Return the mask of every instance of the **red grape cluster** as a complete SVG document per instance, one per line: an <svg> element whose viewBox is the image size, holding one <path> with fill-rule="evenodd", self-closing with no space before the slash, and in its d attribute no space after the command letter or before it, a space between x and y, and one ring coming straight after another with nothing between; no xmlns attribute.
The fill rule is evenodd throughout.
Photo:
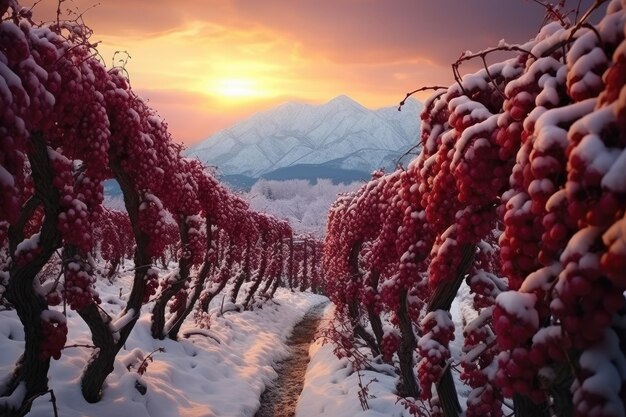
<svg viewBox="0 0 626 417"><path fill-rule="evenodd" d="M182 288L175 294L168 304L169 308L169 312L173 314L181 311L185 309L188 297L188 293L187 288Z"/></svg>
<svg viewBox="0 0 626 417"><path fill-rule="evenodd" d="M103 209L96 217L94 228L94 234L100 245L100 253L103 259L107 261L120 260L129 255L132 248L133 239L130 222L126 213L117 210Z"/></svg>
<svg viewBox="0 0 626 417"><path fill-rule="evenodd" d="M421 359L417 366L419 379L421 388L421 398L426 399L431 397L432 384L438 381L447 365L448 360L450 359L449 342L454 339L454 324L451 319L450 313L442 310L436 310L428 313L422 320L420 324L423 333L418 342L418 351Z"/></svg>
<svg viewBox="0 0 626 417"><path fill-rule="evenodd" d="M496 138L501 147L501 152L514 155L519 150L516 164L512 167L511 182L512 189L503 194L500 210L504 220L504 231L500 240L500 248L503 272L509 279L510 289L518 289L527 274L537 269L539 265L538 260L541 249L538 244L546 230L542 222L542 216L547 199L550 195L547 189L558 176L563 163L562 149L558 149L559 142L551 146L556 146L551 154L545 155L545 148L538 153L532 153L533 145L531 138L534 132L537 118L545 109L557 107L567 100L564 86L565 66L552 55L528 62L525 72L517 79L510 82L505 91L509 98L504 104L504 111L498 121L499 131ZM532 191L536 201L532 203L529 188L534 180Z"/></svg>
<svg viewBox="0 0 626 417"><path fill-rule="evenodd" d="M624 381L626 377L626 362L620 340L614 330L608 328L599 339L597 343L584 351L578 360L580 367L577 377L572 386L574 409L576 417L614 417L624 415Z"/></svg>
<svg viewBox="0 0 626 417"><path fill-rule="evenodd" d="M500 417L504 415L502 409L502 396L499 389L490 384L486 383L485 384L471 391L468 396L467 403L466 417Z"/></svg>
<svg viewBox="0 0 626 417"><path fill-rule="evenodd" d="M540 386L537 378L539 367L530 361L530 353L527 348L518 347L510 351L503 351L497 356L498 369L495 375L494 381L501 390L505 397L511 397L515 394L522 395L528 397L535 403L540 403L546 400L546 393Z"/></svg>
<svg viewBox="0 0 626 417"><path fill-rule="evenodd" d="M524 344L529 341L539 328L539 316L536 309L537 298L534 294L509 291L500 294L496 300L496 305L493 311L493 327L497 334L498 345L503 349L507 350Z"/></svg>
<svg viewBox="0 0 626 417"><path fill-rule="evenodd" d="M189 239L188 248L192 265L196 265L201 263L204 257L204 253L207 251L206 244L206 231L203 227L204 220L199 216L190 216L185 219L187 228L188 238Z"/></svg>
<svg viewBox="0 0 626 417"><path fill-rule="evenodd" d="M417 189L419 185L416 169L416 165L409 165L408 170L400 175L398 190L399 201L395 203L402 212L399 225L397 229L396 246L396 257L399 256L397 279L401 288L415 288L421 298L426 298L428 294L427 280L422 272L426 269L426 262L435 238L434 230L426 220L426 214L420 202L420 195Z"/></svg>
<svg viewBox="0 0 626 417"><path fill-rule="evenodd" d="M166 217L166 212L160 200L155 195L146 193L142 195L142 201L139 207L139 214L138 225L140 229L150 237L148 249L151 256L159 256L163 251L168 243L166 227L169 222Z"/></svg>
<svg viewBox="0 0 626 417"><path fill-rule="evenodd" d="M559 318L564 329L569 335L574 345L579 348L584 348L592 344L602 336L605 328L611 325L613 316L624 303L624 299L620 292L616 292L608 279L602 275L599 266L600 256L594 248L601 245L600 228L588 227L579 231L573 236L561 257L565 268L561 273L555 289L558 297L553 300L551 306L554 315Z"/></svg>
<svg viewBox="0 0 626 417"><path fill-rule="evenodd" d="M392 360L393 356L397 351L400 345L400 336L397 330L392 328L387 328L383 336L381 348L384 360L388 362Z"/></svg>
<svg viewBox="0 0 626 417"><path fill-rule="evenodd" d="M466 414L474 416L502 416L502 395L499 388L490 379L490 369L497 351L494 334L486 321L490 314L492 307L481 312L479 316L467 325L464 331L464 338L463 355L461 360L463 371L459 377L473 389L468 397Z"/></svg>
<svg viewBox="0 0 626 417"><path fill-rule="evenodd" d="M164 178L164 189L169 190L164 195L162 199L166 207L171 208L171 211L189 214L195 213L200 209L199 205L196 179L201 173L196 174L191 170L201 170L202 168L197 162L184 158L180 158L174 166L169 175Z"/></svg>
<svg viewBox="0 0 626 417"><path fill-rule="evenodd" d="M458 225L453 225L438 236L432 248L431 257L431 262L428 268L428 276L429 286L434 289L439 285L445 282L456 278L456 273L462 260L462 247L459 243L458 236Z"/></svg>
<svg viewBox="0 0 626 417"><path fill-rule="evenodd" d="M17 266L22 266L26 265L30 263L41 253L42 249L40 245L40 233L36 233L29 238L21 242L17 247L14 256L14 260Z"/></svg>
<svg viewBox="0 0 626 417"><path fill-rule="evenodd" d="M533 342L528 359L534 366L538 368L552 362L559 363L564 363L567 359L568 350L572 347L571 342L562 331L561 326L551 326L541 328L533 337L532 342Z"/></svg>
<svg viewBox="0 0 626 417"><path fill-rule="evenodd" d="M146 271L145 278L145 291L144 295L143 302L148 302L153 295L156 294L159 284L159 277L157 269L151 267Z"/></svg>
<svg viewBox="0 0 626 417"><path fill-rule="evenodd" d="M60 313L48 310L44 310L42 314L41 321L42 342L40 346L39 356L41 360L47 360L51 357L58 360L61 356L61 352L66 342L67 332L68 331L65 317Z"/></svg>
<svg viewBox="0 0 626 417"><path fill-rule="evenodd" d="M93 302L100 303L99 295L94 287L95 278L80 261L70 261L65 266L65 280L63 288L63 294L69 306L75 311L79 311Z"/></svg>
<svg viewBox="0 0 626 417"><path fill-rule="evenodd" d="M57 228L61 233L66 244L73 245L86 253L90 250L93 244L92 234L91 213L93 213L85 203L85 200L91 203L99 199L95 206L99 205L102 200L102 193L98 189L98 185L93 184L89 181L83 181L82 186L75 187L72 169L72 161L57 152L50 150L49 154L55 175L53 183L59 192L60 213L57 220ZM82 191L79 195L76 188ZM95 188L89 186L95 185Z"/></svg>
<svg viewBox="0 0 626 417"><path fill-rule="evenodd" d="M467 279L467 282L470 287L474 297L473 301L474 307L478 310L489 307L494 305L496 297L500 294L501 289L504 285L501 279L492 273L487 269L479 269L473 268Z"/></svg>
<svg viewBox="0 0 626 417"><path fill-rule="evenodd" d="M56 62L60 55L56 44L51 43L49 39L58 40L58 36L50 31L34 28L24 19L20 19L19 25L9 20L0 23L0 49L2 56L0 63L0 71L2 78L0 89L0 135L3 139L0 144L0 217L14 222L20 214L19 206L27 196L24 192L26 177L24 168L26 144L31 132L40 132L52 123L50 115L56 99L48 89L53 89L56 78L50 64Z"/></svg>

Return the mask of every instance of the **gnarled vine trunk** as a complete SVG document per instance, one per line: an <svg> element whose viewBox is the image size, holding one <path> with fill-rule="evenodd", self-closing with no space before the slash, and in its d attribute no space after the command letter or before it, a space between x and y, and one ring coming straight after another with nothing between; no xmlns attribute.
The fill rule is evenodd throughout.
<svg viewBox="0 0 626 417"><path fill-rule="evenodd" d="M476 249L476 245L472 244L466 244L462 249L462 255L460 263L453 279L446 281L438 286L433 294L427 307L428 312L439 310L450 311L451 306L454 299L474 260ZM450 367L449 366L444 369L443 374L436 384L436 388L445 417L458 417L462 411L452 376Z"/></svg>
<svg viewBox="0 0 626 417"><path fill-rule="evenodd" d="M293 290L294 288L294 243L293 236L291 236L289 242L289 250L288 273L288 277L287 275L288 284L289 288Z"/></svg>
<svg viewBox="0 0 626 417"><path fill-rule="evenodd" d="M236 279L231 294L230 298L232 303L235 304L237 299L238 294L242 285L243 285L244 281L250 277L250 252L252 248L252 243L250 239L247 239L246 246L246 252L244 260L244 264L241 272Z"/></svg>
<svg viewBox="0 0 626 417"><path fill-rule="evenodd" d="M41 316L48 306L43 297L35 292L33 283L37 275L49 260L61 243L61 237L56 227L56 223L60 210L58 192L51 183L54 177L48 154L48 148L41 133L32 133L28 155L35 191L34 196L24 204L18 221L9 227L9 246L10 254L14 258L17 245L24 240L24 227L39 205L43 205L45 216L40 232L39 246L41 250L30 262L23 264L14 261L9 272L9 282L6 295L8 301L13 305L24 328L25 336L24 354L19 358L8 382L0 392L1 397L11 396L19 386L24 385L25 391L20 406L16 409L0 409L0 417L17 417L25 415L30 411L32 400L48 390L48 373L50 360L39 358L43 340L41 321Z"/></svg>
<svg viewBox="0 0 626 417"><path fill-rule="evenodd" d="M151 333L153 338L160 339L164 339L168 330L165 329L165 311L168 303L177 293L185 288L190 275L191 259L187 256L180 256L178 268L178 279L168 287L164 289L154 305L151 318ZM186 248L189 244L189 238L188 227L185 216L178 220L179 231L181 242L181 247ZM184 249L183 254L188 253ZM184 306L180 309L184 309Z"/></svg>
<svg viewBox="0 0 626 417"><path fill-rule="evenodd" d="M302 275L299 288L300 292L304 292L307 289L308 285L308 275L307 271L308 267L308 253L307 249L306 238L303 242L303 260Z"/></svg>
<svg viewBox="0 0 626 417"><path fill-rule="evenodd" d="M131 292L123 314L130 314L131 318L118 331L118 337L114 338L109 326L110 318L93 304L84 308L79 313L91 329L93 344L97 347L84 370L81 379L81 390L85 400L91 403L97 402L101 399L102 388L107 377L113 370L115 357L124 345L131 331L139 317L146 290L146 276L152 262L148 249L149 241L149 236L138 227L138 219L140 198L138 193L116 159L111 157L110 162L111 168L122 190L125 204L130 220L136 243L134 255L135 272Z"/></svg>
<svg viewBox="0 0 626 417"><path fill-rule="evenodd" d="M368 318L370 322L378 346L382 349L382 342L384 333L381 319L379 314L375 311L374 306L370 304L367 307ZM373 270L369 277L369 284L374 291L374 294L377 295L378 291L377 289L380 277L380 272Z"/></svg>
<svg viewBox="0 0 626 417"><path fill-rule="evenodd" d="M276 276L271 276L267 279L265 284L261 292L264 296L268 298L272 298L275 290L271 290L274 286L274 284L280 282L280 277L282 269L283 263L284 252L283 248L282 243L277 243L277 249L275 257L277 263L279 263L281 267L279 268Z"/></svg>
<svg viewBox="0 0 626 417"><path fill-rule="evenodd" d="M405 289L399 293L399 310L397 311L398 323L401 335L400 344L398 352L401 379L398 388L398 395L402 397L412 397L417 399L419 396L419 389L414 370L414 353L417 347L417 343L412 324L408 310L408 300L407 302L408 291Z"/></svg>
<svg viewBox="0 0 626 417"><path fill-rule="evenodd" d="M268 258L270 257L271 247L269 247L264 250L264 254L262 255L259 267L256 278L253 284L249 289L244 302L243 305L244 310L249 309L251 301L254 295L260 286L265 276L268 264Z"/></svg>
<svg viewBox="0 0 626 417"><path fill-rule="evenodd" d="M381 348L377 343L375 337L366 330L360 323L360 314L358 306L358 300L354 299L355 300L347 300L348 309L348 313L353 329L354 335L360 337L367 344L371 351L373 356L376 357L381 354ZM362 247L363 242L356 242L353 246L350 253L348 261L350 268L351 280L355 282L358 281L361 276L358 265L358 255Z"/></svg>
<svg viewBox="0 0 626 417"><path fill-rule="evenodd" d="M177 340L180 329L184 321L192 311L201 294L206 280L213 265L209 252L212 246L212 233L210 224L207 220L207 250L202 267L196 279L195 284L184 309L177 310L172 326L167 332L168 337L173 340ZM206 307L210 301L209 299Z"/></svg>

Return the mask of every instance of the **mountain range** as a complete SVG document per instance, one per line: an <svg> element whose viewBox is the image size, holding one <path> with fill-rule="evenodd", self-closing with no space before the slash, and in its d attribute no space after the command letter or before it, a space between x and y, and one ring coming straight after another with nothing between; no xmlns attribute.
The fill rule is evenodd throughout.
<svg viewBox="0 0 626 417"><path fill-rule="evenodd" d="M420 124L419 115L423 104L409 98L400 113L396 107L387 107L371 111L344 94L320 105L292 102L285 103L269 110L257 113L249 118L217 133L186 151L186 156L197 158L207 165L216 166L223 180L238 188L248 188L260 178L273 179L306 179L314 181L318 178L330 178L336 183L369 179L371 171L379 168L392 169L399 158L417 142Z"/></svg>

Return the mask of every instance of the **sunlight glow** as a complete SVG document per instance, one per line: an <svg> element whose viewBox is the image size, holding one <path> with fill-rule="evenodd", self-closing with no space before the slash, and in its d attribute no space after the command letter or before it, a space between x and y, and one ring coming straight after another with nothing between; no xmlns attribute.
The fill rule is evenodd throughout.
<svg viewBox="0 0 626 417"><path fill-rule="evenodd" d="M248 78L236 77L232 78L219 78L212 81L207 89L207 93L225 99L251 99L271 96L270 92L263 89L256 80Z"/></svg>

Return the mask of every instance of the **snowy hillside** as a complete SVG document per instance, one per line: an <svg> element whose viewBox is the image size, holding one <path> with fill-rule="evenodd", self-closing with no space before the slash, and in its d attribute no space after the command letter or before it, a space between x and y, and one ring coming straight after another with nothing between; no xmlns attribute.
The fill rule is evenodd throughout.
<svg viewBox="0 0 626 417"><path fill-rule="evenodd" d="M225 175L243 175L248 177L259 178L278 169L306 164L319 165L346 170L368 172L381 167L393 167L394 161L416 143L419 130L419 114L422 104L410 99L400 113L393 107L370 110L346 96L339 96L322 105L314 105L290 102L257 114L248 119L218 133L188 151L189 156L198 158L208 165L215 165Z"/></svg>

